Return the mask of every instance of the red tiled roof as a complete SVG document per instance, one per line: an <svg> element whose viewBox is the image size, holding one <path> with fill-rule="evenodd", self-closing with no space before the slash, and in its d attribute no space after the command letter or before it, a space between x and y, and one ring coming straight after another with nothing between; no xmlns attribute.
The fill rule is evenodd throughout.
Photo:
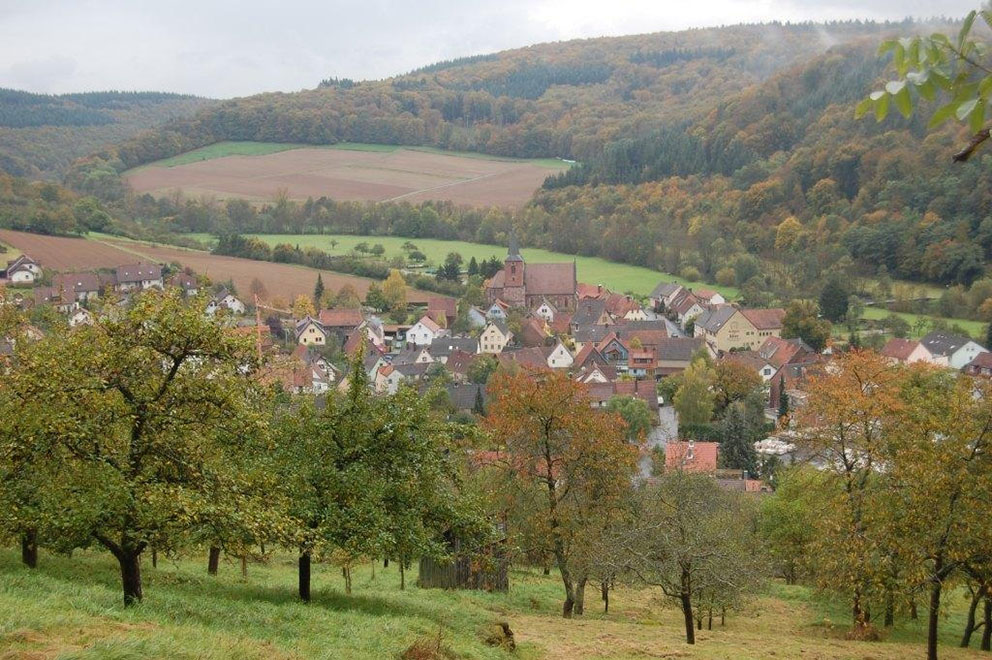
<svg viewBox="0 0 992 660"><path fill-rule="evenodd" d="M575 270L574 263L550 263L526 264L524 273L526 290L528 295L574 295L576 290Z"/></svg>
<svg viewBox="0 0 992 660"><path fill-rule="evenodd" d="M594 285L583 283L579 283L577 286L577 291L579 299L588 298L598 298L604 295L608 291L600 285Z"/></svg>
<svg viewBox="0 0 992 660"><path fill-rule="evenodd" d="M322 326L332 328L352 328L357 326L362 323L364 319L361 310L356 308L336 308L332 309L324 309L320 310L318 319Z"/></svg>
<svg viewBox="0 0 992 660"><path fill-rule="evenodd" d="M535 318L529 318L522 323L520 337L521 343L526 347L543 345L545 340L549 336L545 330L543 321Z"/></svg>
<svg viewBox="0 0 992 660"><path fill-rule="evenodd" d="M446 317L455 318L457 314L456 301L454 298L442 297L431 297L428 301L427 312L441 311Z"/></svg>
<svg viewBox="0 0 992 660"><path fill-rule="evenodd" d="M782 328L785 310L781 308L768 308L764 309L743 309L739 311L747 318L754 327L759 330L773 330Z"/></svg>
<svg viewBox="0 0 992 660"><path fill-rule="evenodd" d="M509 351L504 351L496 356L501 366L505 367L514 364L518 364L522 366L534 369L548 369L546 357L540 347L532 347Z"/></svg>
<svg viewBox="0 0 992 660"><path fill-rule="evenodd" d="M690 442L672 441L667 443L666 450L665 465L667 469L680 469L687 472L708 473L715 473L717 469L717 460L719 443L709 442L698 442L692 443L692 450L690 456Z"/></svg>
<svg viewBox="0 0 992 660"><path fill-rule="evenodd" d="M894 359L904 363L910 356L921 344L917 341L900 338L891 338L885 345L880 352L882 356Z"/></svg>
<svg viewBox="0 0 992 660"><path fill-rule="evenodd" d="M425 315L418 321L433 333L437 333L441 330L441 326L440 326L429 316Z"/></svg>

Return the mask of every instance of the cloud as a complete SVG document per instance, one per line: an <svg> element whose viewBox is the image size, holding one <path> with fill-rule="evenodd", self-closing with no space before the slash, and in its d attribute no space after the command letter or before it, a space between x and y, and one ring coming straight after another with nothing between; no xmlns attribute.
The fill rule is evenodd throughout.
<svg viewBox="0 0 992 660"><path fill-rule="evenodd" d="M142 0L8 0L0 3L0 86L55 92L107 89L151 89L227 97L277 90L290 91L312 87L328 75L361 79L388 77L439 60L557 40L669 30L744 22L820 20L847 18L900 19L908 14L927 17L935 13L933 0L821 0L711 0L693 3L680 0L423 0L417 3L382 0L303 0L279 2L268 0L171 0L167 2ZM960 17L975 5L974 0L942 0L939 12Z"/></svg>

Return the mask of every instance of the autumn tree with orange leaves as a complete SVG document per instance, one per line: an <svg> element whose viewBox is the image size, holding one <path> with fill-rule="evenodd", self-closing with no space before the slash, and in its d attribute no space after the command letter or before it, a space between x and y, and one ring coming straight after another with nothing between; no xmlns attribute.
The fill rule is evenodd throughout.
<svg viewBox="0 0 992 660"><path fill-rule="evenodd" d="M523 524L546 535L565 590L562 612L565 619L584 610L584 593L600 531L606 528L611 515L619 511L630 488L636 467L636 450L624 440L624 423L618 414L592 411L585 386L571 380L566 374L523 369L514 374L499 373L490 381L491 403L486 425L501 457L513 509L527 513Z"/></svg>

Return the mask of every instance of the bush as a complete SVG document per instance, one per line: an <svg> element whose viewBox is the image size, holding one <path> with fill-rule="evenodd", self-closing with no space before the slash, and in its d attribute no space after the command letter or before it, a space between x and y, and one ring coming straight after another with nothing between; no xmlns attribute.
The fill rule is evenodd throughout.
<svg viewBox="0 0 992 660"><path fill-rule="evenodd" d="M717 271L715 278L717 283L724 286L732 286L736 284L737 278L736 271L730 267L724 267Z"/></svg>
<svg viewBox="0 0 992 660"><path fill-rule="evenodd" d="M696 267L692 266L686 266L681 269L679 274L683 278L690 281L700 281L702 277L700 271Z"/></svg>

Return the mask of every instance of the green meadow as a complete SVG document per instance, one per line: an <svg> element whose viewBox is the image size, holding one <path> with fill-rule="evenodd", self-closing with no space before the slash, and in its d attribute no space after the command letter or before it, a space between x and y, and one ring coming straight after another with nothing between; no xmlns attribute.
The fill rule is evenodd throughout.
<svg viewBox="0 0 992 660"><path fill-rule="evenodd" d="M903 660L922 656L925 624L901 614L882 642L857 642L844 639L849 613L845 602L821 598L807 588L773 583L739 613L729 613L725 625L699 631L695 647L685 644L680 612L653 589L620 586L612 594L609 614L605 614L596 588L587 589L586 616L567 621L559 616L563 588L557 575L522 569L511 571L509 594L417 588L415 564L407 574L407 589L400 591L398 565L366 564L353 568L353 594L345 594L340 568L326 563L315 565L313 601L306 606L295 599L295 560L290 554L276 554L266 563L249 563L243 578L238 561L223 560L217 577L206 574L206 557L160 558L156 569L147 556L143 559L144 601L133 608L123 608L116 564L107 552L77 551L70 557L41 552L38 569L26 569L13 549L0 549L0 658L121 659L160 658L185 659L318 659L379 660L384 658L493 660L683 658L710 660L788 658ZM954 649L964 621L965 599L960 592L948 594L946 616L942 618L941 657L950 660L987 657L976 650ZM492 634L499 622L507 622L515 638L515 652L495 645ZM408 650L415 644L421 645L421 655Z"/></svg>

